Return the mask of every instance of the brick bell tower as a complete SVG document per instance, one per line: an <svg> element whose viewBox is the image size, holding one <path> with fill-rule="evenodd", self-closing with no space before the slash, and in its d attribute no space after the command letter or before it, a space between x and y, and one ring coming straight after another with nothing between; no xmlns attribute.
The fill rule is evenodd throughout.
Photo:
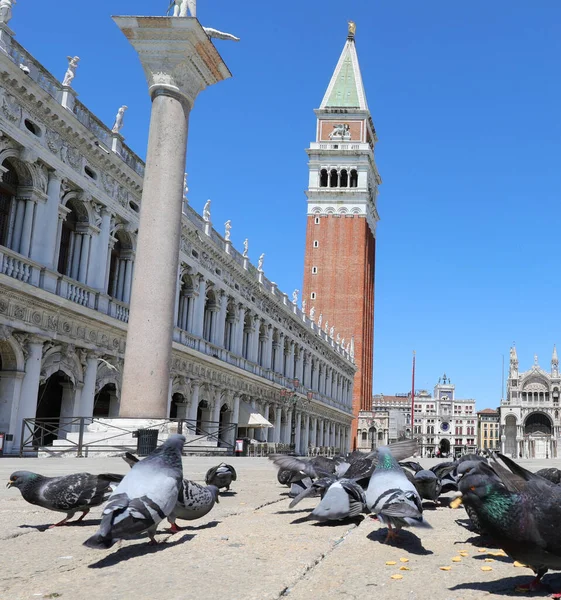
<svg viewBox="0 0 561 600"><path fill-rule="evenodd" d="M353 394L353 411L356 418L360 410L371 410L373 385L374 301L376 226L379 219L376 204L378 186L381 182L374 159L374 147L377 137L366 99L355 46L355 23L349 22L348 37L319 109L314 111L317 117L316 138L307 151L309 158L309 184L307 192L307 224L303 297L310 312L313 306L316 323L320 315L331 324L346 346L350 344L358 370L355 376ZM351 447L356 448L357 418L353 421Z"/></svg>

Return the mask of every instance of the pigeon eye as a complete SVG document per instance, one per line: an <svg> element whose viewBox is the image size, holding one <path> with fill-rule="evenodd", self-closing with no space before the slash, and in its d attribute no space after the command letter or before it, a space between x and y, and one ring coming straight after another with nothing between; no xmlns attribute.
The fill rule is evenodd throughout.
<svg viewBox="0 0 561 600"><path fill-rule="evenodd" d="M471 491L475 491L476 487L475 486L471 486L470 489Z"/></svg>

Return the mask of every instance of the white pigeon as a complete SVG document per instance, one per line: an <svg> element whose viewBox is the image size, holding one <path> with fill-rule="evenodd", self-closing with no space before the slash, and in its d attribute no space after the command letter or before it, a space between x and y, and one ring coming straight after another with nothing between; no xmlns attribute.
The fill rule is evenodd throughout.
<svg viewBox="0 0 561 600"><path fill-rule="evenodd" d="M422 504L420 496L415 486L407 477L388 447L379 447L378 452L378 463L370 478L366 494L366 502L367 506L373 514L377 515L380 521L388 526L388 533L386 542L398 535L393 531L392 526L399 531L403 527L413 526L424 527L431 527L422 519Z"/></svg>
<svg viewBox="0 0 561 600"><path fill-rule="evenodd" d="M25 74L30 75L31 70L30 72L29 66L28 68L24 63L20 63L19 66L20 70L22 70Z"/></svg>
<svg viewBox="0 0 561 600"><path fill-rule="evenodd" d="M183 478L181 453L186 440L183 435L173 434L158 448L147 457L134 465L114 491L103 511L99 531L84 542L85 546L98 549L108 549L120 540L132 538L146 531L152 543L157 543L154 537L158 523L172 513L176 505Z"/></svg>

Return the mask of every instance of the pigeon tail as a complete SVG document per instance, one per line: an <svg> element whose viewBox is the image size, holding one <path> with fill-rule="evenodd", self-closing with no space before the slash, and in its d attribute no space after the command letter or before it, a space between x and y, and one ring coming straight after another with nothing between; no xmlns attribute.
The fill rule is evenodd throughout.
<svg viewBox="0 0 561 600"><path fill-rule="evenodd" d="M111 537L104 536L100 533L96 533L85 541L83 544L84 546L95 549L108 549L112 547L117 541Z"/></svg>

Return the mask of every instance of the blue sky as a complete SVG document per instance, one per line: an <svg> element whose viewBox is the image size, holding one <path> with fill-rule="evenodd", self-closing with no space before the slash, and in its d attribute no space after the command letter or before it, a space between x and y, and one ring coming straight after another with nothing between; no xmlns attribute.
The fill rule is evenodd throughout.
<svg viewBox="0 0 561 600"><path fill-rule="evenodd" d="M296 5L259 1L198 0L201 23L239 35L241 43L215 41L234 77L201 93L191 114L187 162L191 203L200 213L207 198L212 198L212 219L219 232L227 218L232 220L232 240L239 249L248 236L252 261L265 251L265 273L289 294L302 286L307 174L306 148L315 136L315 115L345 41L347 18L357 21L357 49L368 100L379 139L375 156L383 180L377 205L381 216L377 237L374 391L389 394L410 389L411 350L417 351L417 386L431 389L444 370L455 383L458 397L476 397L478 408L497 405L501 394L501 361L515 340L522 370L530 367L536 352L543 368L549 369L553 343L561 344L560 208L561 192L561 2L557 0L474 0L467 2L400 0L307 0ZM81 101L111 127L118 106L128 104L123 134L133 150L145 157L150 107L145 80L137 57L109 16L113 14L165 14L168 0L102 0L86 4L65 0L49 3L19 0L10 23L19 42L60 79L64 75L68 53L82 57L74 84Z"/></svg>

